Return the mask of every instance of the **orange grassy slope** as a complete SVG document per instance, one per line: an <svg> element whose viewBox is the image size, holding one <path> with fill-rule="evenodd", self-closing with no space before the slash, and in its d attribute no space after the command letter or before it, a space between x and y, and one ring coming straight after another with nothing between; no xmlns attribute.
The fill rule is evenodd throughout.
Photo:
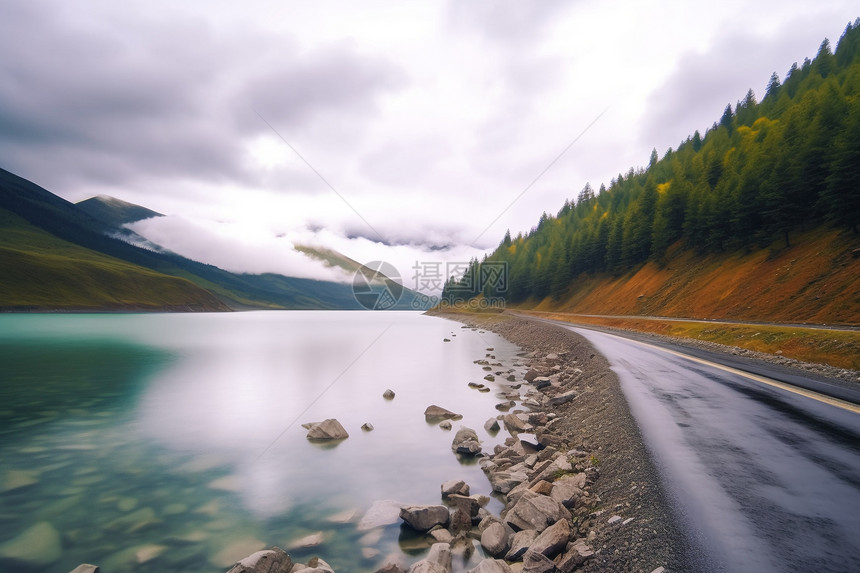
<svg viewBox="0 0 860 573"><path fill-rule="evenodd" d="M860 260L852 253L860 247L860 236L834 230L818 230L793 237L793 246L787 249L778 242L767 249L746 253L701 256L676 246L664 266L651 262L633 273L620 277L593 277L576 280L561 301L547 299L537 304L523 306L541 310L587 314L663 316L775 322L860 325Z"/></svg>

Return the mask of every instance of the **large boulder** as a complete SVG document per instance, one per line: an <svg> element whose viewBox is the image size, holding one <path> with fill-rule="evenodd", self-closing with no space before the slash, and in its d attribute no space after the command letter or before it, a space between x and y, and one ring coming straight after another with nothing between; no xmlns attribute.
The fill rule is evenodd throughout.
<svg viewBox="0 0 860 573"><path fill-rule="evenodd" d="M501 522L493 522L485 529L481 535L480 542L486 553L494 557L504 556L509 548L509 531Z"/></svg>
<svg viewBox="0 0 860 573"><path fill-rule="evenodd" d="M539 534L536 530L530 529L517 532L513 537L511 541L511 547L505 557L506 560L512 562L521 560Z"/></svg>
<svg viewBox="0 0 860 573"><path fill-rule="evenodd" d="M511 472L507 471L492 472L489 477L493 490L499 493L506 494L510 492L516 486L528 480L528 475L523 471L515 471Z"/></svg>
<svg viewBox="0 0 860 573"><path fill-rule="evenodd" d="M506 414L503 418L503 422L508 430L509 432L516 433L529 431L533 430L533 426L516 414Z"/></svg>
<svg viewBox="0 0 860 573"><path fill-rule="evenodd" d="M327 419L317 423L311 423L307 434L307 438L313 440L339 440L348 438L350 436L337 419Z"/></svg>
<svg viewBox="0 0 860 573"><path fill-rule="evenodd" d="M95 565L89 564L81 564L68 573L100 573L100 567Z"/></svg>
<svg viewBox="0 0 860 573"><path fill-rule="evenodd" d="M453 494L447 497L450 506L456 509L460 509L471 518L477 516L480 506L477 497L466 496L457 494Z"/></svg>
<svg viewBox="0 0 860 573"><path fill-rule="evenodd" d="M448 523L450 516L448 508L443 505L411 505L403 507L400 511L400 517L404 522L417 531L426 532L438 525L444 526Z"/></svg>
<svg viewBox="0 0 860 573"><path fill-rule="evenodd" d="M555 563L541 553L534 552L528 553L528 551L523 560L523 573L556 573L557 569Z"/></svg>
<svg viewBox="0 0 860 573"><path fill-rule="evenodd" d="M470 487L465 481L456 479L447 481L441 485L441 493L443 499L453 494L467 496L470 494Z"/></svg>
<svg viewBox="0 0 860 573"><path fill-rule="evenodd" d="M566 548L570 536L571 530L567 519L562 519L545 529L534 541L526 553L526 557L531 552L538 552L552 559Z"/></svg>
<svg viewBox="0 0 860 573"><path fill-rule="evenodd" d="M594 556L594 552L584 539L580 538L567 545L567 549L557 561L557 568L564 573L570 573L587 560Z"/></svg>
<svg viewBox="0 0 860 573"><path fill-rule="evenodd" d="M529 490L524 490L514 505L510 508L505 516L506 522L515 530L534 529L541 532L557 521L568 519L570 515L569 511L557 501L548 496L538 494Z"/></svg>
<svg viewBox="0 0 860 573"><path fill-rule="evenodd" d="M583 494L583 489L586 484L586 476L583 472L575 475L566 475L554 481L552 490L550 494L551 497L568 508L573 508L578 500Z"/></svg>
<svg viewBox="0 0 860 573"><path fill-rule="evenodd" d="M228 571L228 573L287 573L292 569L293 564L289 555L279 548L275 547L273 548L256 552L241 560Z"/></svg>
<svg viewBox="0 0 860 573"><path fill-rule="evenodd" d="M452 443L452 449L457 453L471 455L476 455L481 453L481 444L476 433L473 429L465 427L461 427L457 432Z"/></svg>

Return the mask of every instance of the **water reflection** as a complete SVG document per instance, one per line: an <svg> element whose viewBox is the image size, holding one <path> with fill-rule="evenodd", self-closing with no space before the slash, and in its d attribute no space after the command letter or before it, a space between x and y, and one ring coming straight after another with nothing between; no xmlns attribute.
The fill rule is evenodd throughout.
<svg viewBox="0 0 860 573"><path fill-rule="evenodd" d="M0 317L0 373L3 381L0 414L0 458L22 486L0 494L0 544L44 519L62 533L62 559L44 570L65 573L81 562L99 562L105 570L176 571L218 571L224 561L258 543L282 545L318 531L328 532L318 552L334 565L356 570L351 560L364 549L383 557L400 546L397 524L368 532L356 530L354 523L331 523L332 516L349 510L358 518L375 500L392 499L412 503L438 503L440 483L456 477L471 483L473 493L489 493L489 485L474 460L460 459L451 452L451 439L461 423L477 430L487 450L505 437L486 434L482 423L494 414L495 397L467 387L467 382L481 381L485 373L472 361L485 356L485 346L494 346L497 357L509 365L517 349L493 335L473 333L450 322L409 313L268 313L219 315L161 315ZM351 434L346 441L322 446L308 442L300 423L336 417ZM422 413L429 404L439 404L464 415L451 432L426 423ZM381 396L389 387L397 394L390 402ZM366 557L361 565L372 571L376 562ZM376 427L371 433L359 430L366 421Z"/></svg>

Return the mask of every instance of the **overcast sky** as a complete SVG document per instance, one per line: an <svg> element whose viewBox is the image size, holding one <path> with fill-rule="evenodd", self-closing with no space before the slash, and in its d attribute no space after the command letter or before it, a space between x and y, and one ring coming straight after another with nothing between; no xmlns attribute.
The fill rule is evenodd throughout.
<svg viewBox="0 0 860 573"><path fill-rule="evenodd" d="M662 154L698 129L703 132L751 88L761 97L772 71L783 77L793 62L814 56L824 36L835 45L847 23L860 15L856 0L777 0L699 2L466 0L445 2L364 1L301 2L50 1L0 0L0 165L74 202L105 193L170 215L135 225L145 236L183 254L237 271L276 271L299 276L334 277L292 250L292 243L328 246L362 262L378 259L391 261L411 287L414 262L463 261L496 247L505 232L528 232L543 211L554 213L589 181L596 188L621 172L647 163L652 147ZM522 195L523 191L573 142L569 150Z"/></svg>

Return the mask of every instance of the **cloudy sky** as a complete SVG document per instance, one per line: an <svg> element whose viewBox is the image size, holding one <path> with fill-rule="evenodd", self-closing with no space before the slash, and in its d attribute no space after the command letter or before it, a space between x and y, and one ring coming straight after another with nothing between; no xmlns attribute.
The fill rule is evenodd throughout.
<svg viewBox="0 0 860 573"><path fill-rule="evenodd" d="M749 87L761 96L772 71L783 77L793 62L813 57L824 36L835 45L847 23L860 15L855 0L777 0L701 2L463 0L444 2L365 1L267 2L252 0L195 2L83 0L77 2L0 0L0 165L74 202L105 193L170 215L137 224L138 232L180 253L237 271L274 271L299 276L334 277L291 249L294 243L331 247L361 262L380 259L394 263L409 284L415 262L461 262L495 247L506 230L527 232L543 211L554 213L588 181L596 188L632 166L646 165L652 147L661 153L718 119L726 104L742 99Z"/></svg>

